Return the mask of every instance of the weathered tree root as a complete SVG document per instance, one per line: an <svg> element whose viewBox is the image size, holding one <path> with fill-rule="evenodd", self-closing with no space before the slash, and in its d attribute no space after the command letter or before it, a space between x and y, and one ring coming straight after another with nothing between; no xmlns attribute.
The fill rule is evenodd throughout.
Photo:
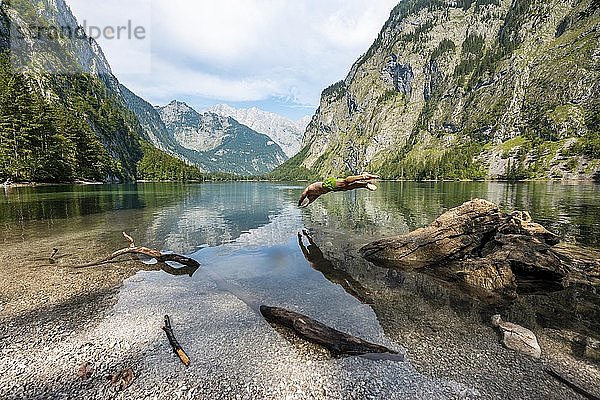
<svg viewBox="0 0 600 400"><path fill-rule="evenodd" d="M395 351L383 346L371 343L359 338L334 329L305 315L281 308L262 305L260 311L264 318L270 323L291 329L296 335L303 339L316 344L325 348L330 352L332 356L337 358L345 356L375 355L373 353L386 353L396 357L388 357L384 356L372 358L403 360L403 355L399 354Z"/></svg>
<svg viewBox="0 0 600 400"><path fill-rule="evenodd" d="M139 254L148 256L157 260L158 263L165 263L169 261L176 262L185 266L187 271L186 273L191 275L194 271L200 267L200 264L195 260L191 258L174 253L164 254L157 250L145 247L135 246L133 238L123 231L124 238L130 243L129 247L115 251L109 256L102 260L81 265L74 266L74 268L86 268L106 264L111 262L116 258L128 254Z"/></svg>
<svg viewBox="0 0 600 400"><path fill-rule="evenodd" d="M597 284L600 276L600 264L593 254L581 248L577 251L558 245L560 241L558 237L533 220L527 212L517 211L507 214L501 212L496 204L480 199L474 199L444 213L428 226L417 229L407 234L382 239L366 245L360 251L364 258L380 266L398 268L405 270L420 270L451 282L458 282L468 286L513 297L518 293L530 293L555 291L564 289L570 281Z"/></svg>

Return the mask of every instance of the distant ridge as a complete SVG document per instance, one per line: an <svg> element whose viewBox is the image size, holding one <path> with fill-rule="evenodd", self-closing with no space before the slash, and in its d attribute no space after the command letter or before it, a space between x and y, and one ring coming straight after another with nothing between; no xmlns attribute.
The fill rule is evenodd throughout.
<svg viewBox="0 0 600 400"><path fill-rule="evenodd" d="M207 110L219 115L232 118L258 132L269 136L279 145L289 158L297 154L300 149L303 136L312 116L305 116L296 122L278 114L262 110L255 107L238 109L225 104L218 104Z"/></svg>

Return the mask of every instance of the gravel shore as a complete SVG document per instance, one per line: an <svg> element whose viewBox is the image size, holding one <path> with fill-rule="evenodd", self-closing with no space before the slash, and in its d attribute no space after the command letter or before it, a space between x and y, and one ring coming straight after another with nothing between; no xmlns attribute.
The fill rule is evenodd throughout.
<svg viewBox="0 0 600 400"><path fill-rule="evenodd" d="M159 271L138 271L143 264L130 262L80 270L63 267L64 260L50 266L42 255L51 254L53 246L72 249L68 263L79 263L99 258L116 248L94 240L94 232L48 239L38 238L25 248L18 244L10 244L0 259L0 399L439 399L541 398L548 399L582 398L568 388L543 375L540 363L501 347L492 328L476 324L460 326L461 319L453 315L442 292L440 296L441 306L436 308L387 282L385 288L377 281L390 281L384 270L367 269L353 275L370 290L375 303L366 306L307 266L299 271L289 266L303 260L301 253L284 246L273 246L260 253L241 237L239 245L204 249L193 256L240 291L232 294L200 269L192 278L171 276ZM239 299L243 293L250 293L265 304L285 307L311 316L336 328L406 354L406 362L374 361L359 357L333 359L318 348L280 333ZM542 347L550 353L546 360L562 360L563 371L573 367L578 376L587 375L587 387L598 389L598 367L578 360L545 335L540 337ZM176 335L193 362L186 368L172 352L162 329L164 314L170 314ZM131 367L136 378L130 387L119 393L106 379L106 375ZM77 376L78 367L86 361L94 366L92 378L84 381ZM403 283L404 287L419 286L418 276L414 282ZM255 238L272 232L264 230L252 233ZM248 268L249 257L260 267ZM429 317L410 320L407 315Z"/></svg>
<svg viewBox="0 0 600 400"><path fill-rule="evenodd" d="M196 280L193 289L183 280L163 276L159 273L142 272L126 280L118 302L103 318L84 318L84 312L62 316L77 319L79 326L67 326L61 318L50 322L43 328L30 326L2 340L0 368L0 397L8 399L61 399L94 398L143 399L165 398L244 398L340 398L462 398L472 392L469 388L450 381L428 378L416 372L409 363L386 361L373 361L361 358L331 359L318 349L305 344L295 345L284 338L232 294L223 291L207 277ZM174 356L161 329L164 313L170 313L177 337L185 346L193 363L187 368ZM133 368L135 380L132 387L117 393L105 379L106 375L127 367ZM92 379L84 381L76 376L78 365L89 361L95 368ZM376 333L364 332L362 336L371 340L377 340L402 351L398 346Z"/></svg>

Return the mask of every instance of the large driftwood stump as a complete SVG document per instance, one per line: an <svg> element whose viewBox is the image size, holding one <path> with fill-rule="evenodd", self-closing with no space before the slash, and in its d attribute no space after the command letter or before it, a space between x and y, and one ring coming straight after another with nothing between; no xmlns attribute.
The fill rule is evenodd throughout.
<svg viewBox="0 0 600 400"><path fill-rule="evenodd" d="M334 329L324 324L302 314L285 309L276 307L272 307L261 305L260 311L264 318L270 323L291 329L296 335L303 339L321 346L329 350L333 357L352 356L379 353L385 353L395 355L400 359L403 357L395 351L387 348L383 346L371 343L359 338Z"/></svg>
<svg viewBox="0 0 600 400"><path fill-rule="evenodd" d="M413 270L418 269L456 281L487 290L505 292L517 289L519 279L527 279L555 284L547 287L560 287L566 275L578 266L585 265L585 276L596 277L600 265L594 261L571 256L557 245L560 241L558 237L533 221L527 212L518 211L508 214L500 212L496 204L476 198L444 213L429 225L404 235L379 240L362 247L361 254L368 260L381 266Z"/></svg>
<svg viewBox="0 0 600 400"><path fill-rule="evenodd" d="M405 269L418 269L436 263L460 257L477 249L488 237L493 236L493 232L500 224L501 216L495 204L482 200L473 200L443 214L427 227L420 228L408 234L384 239L372 243L362 248L361 252L364 257L375 263L398 267Z"/></svg>

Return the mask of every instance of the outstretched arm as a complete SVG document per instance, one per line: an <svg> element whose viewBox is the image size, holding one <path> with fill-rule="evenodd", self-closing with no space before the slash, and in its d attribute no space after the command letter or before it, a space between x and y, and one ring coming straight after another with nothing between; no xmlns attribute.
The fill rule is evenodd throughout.
<svg viewBox="0 0 600 400"><path fill-rule="evenodd" d="M323 191L322 182L315 182L307 187L302 194L299 200L298 205L300 207L306 207L315 201L320 195L324 193Z"/></svg>
<svg viewBox="0 0 600 400"><path fill-rule="evenodd" d="M300 207L305 208L307 207L315 201L320 195L319 193L309 193L308 195L303 198L301 198L301 202L299 204ZM308 199L308 201L305 200Z"/></svg>
<svg viewBox="0 0 600 400"><path fill-rule="evenodd" d="M309 188L305 189L300 198L298 202L298 206L301 207L302 207L303 202L304 202L308 195L308 189Z"/></svg>
<svg viewBox="0 0 600 400"><path fill-rule="evenodd" d="M315 193L307 188L302 194L299 200L298 205L298 206L303 208L307 207L312 203L318 198L320 194L316 193Z"/></svg>

